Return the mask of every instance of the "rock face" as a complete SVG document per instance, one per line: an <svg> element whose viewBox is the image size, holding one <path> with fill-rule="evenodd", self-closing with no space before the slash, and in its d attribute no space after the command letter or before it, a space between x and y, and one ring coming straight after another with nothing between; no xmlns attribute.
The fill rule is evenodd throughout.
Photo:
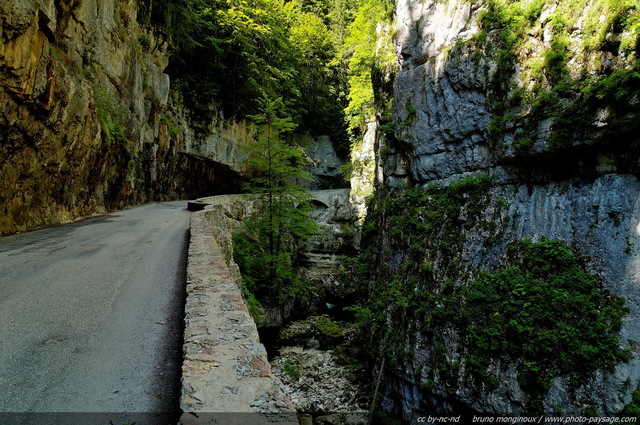
<svg viewBox="0 0 640 425"><path fill-rule="evenodd" d="M310 189L314 190L331 189L341 187L348 187L348 184L340 173L340 167L344 165L345 161L339 157L329 136L312 137L310 136L297 136L295 142L297 145L304 147L307 157L306 159L310 166L309 171L314 178L310 185Z"/></svg>
<svg viewBox="0 0 640 425"><path fill-rule="evenodd" d="M336 282L331 279L331 275L339 269L342 260L347 256L353 255L358 247L358 235L356 226L357 214L356 207L349 201L350 189L344 189L311 191L314 209L310 212L320 228L318 234L313 236L308 242L305 250L301 254L301 258L304 275L312 280L325 282L326 289L331 292L330 286L335 286Z"/></svg>
<svg viewBox="0 0 640 425"><path fill-rule="evenodd" d="M343 366L338 365L330 352L313 349L304 349L300 347L285 347L280 351L280 355L272 362L275 374L285 383L286 389L299 413L306 413L321 417L326 424L345 423L356 425L366 424L368 404L358 399L358 388L348 379L349 371Z"/></svg>
<svg viewBox="0 0 640 425"><path fill-rule="evenodd" d="M394 90L394 114L397 142L387 147L390 151L384 167L390 184L402 177L418 183L447 179L467 173L489 170L502 181L520 181L527 172L529 180L567 179L574 177L594 177L609 173L634 173L638 171L637 157L634 153L639 138L631 134L637 130L640 101L636 83L618 86L612 81L601 77L614 74L621 78L637 69L634 50L624 50L621 41L627 34L608 33L600 43L612 43L613 47L594 49L585 40L589 31L586 22L596 14L602 21L607 17L591 7L580 8L562 49L556 46L558 36L554 36L553 13L565 11L559 6L542 8L524 34L511 33L522 37L522 42L507 45L499 36L509 22L492 25L480 21L496 19L493 15L509 13L506 6L495 6L495 10L489 10L488 2L417 2L400 0L398 4L396 47L400 66ZM554 78L548 68L551 54L563 54L564 66ZM582 95L583 103L575 102L575 95L557 95L554 91L580 92L581 89L597 91L597 100ZM575 108L553 108L544 94L557 103L574 104ZM500 50L513 50L508 63L500 58ZM576 118L569 126L560 119L569 113ZM613 97L602 88L610 84ZM558 80L575 86L559 87ZM409 165L402 165L400 158L408 159ZM567 157L573 158L571 164L563 163ZM536 74L530 69L544 68ZM514 69L500 70L509 65Z"/></svg>
<svg viewBox="0 0 640 425"><path fill-rule="evenodd" d="M588 39L590 18L609 23L607 14L594 11L587 3L574 13L561 48L557 44L559 30L551 17L569 2L556 2L533 12L519 41L505 46L505 24L492 24L495 10L506 1L397 1L396 49L400 66L393 91L395 135L382 139L377 153L383 172L377 179L378 188L396 187L402 182L416 185L447 184L465 175L488 174L497 184L487 195L488 203L477 219L497 225L492 231L482 226L465 230L461 256L469 269L490 271L501 265L507 243L523 238L563 240L589 259L588 268L602 278L604 288L625 299L630 309L619 338L631 352L631 361L619 364L613 372L599 371L572 393L564 377L554 379L542 405L546 414L580 415L592 404L600 415L616 415L631 398L631 392L640 386L640 334L635 324L640 318L640 236L640 183L637 178L639 167L640 88L636 80L613 96L600 91L596 99L587 97L589 90L601 90L613 76L637 70L635 47L625 50L626 30L609 26L600 48L591 46ZM518 415L527 413L527 403L515 369L504 369L497 389L475 391L461 373L453 390L438 382L424 385L433 342L420 335L406 347L416 353L412 360L386 369L385 406L410 418L435 407L446 413L462 408L487 414ZM390 247L387 272L391 275L399 270L404 247ZM450 338L444 348L452 360L461 354L455 338ZM552 68L556 51L561 53L564 67ZM573 84L571 93L563 93L562 83ZM500 58L506 51L509 55L510 66ZM543 72L534 76L536 62ZM543 100L549 95L553 102Z"/></svg>
<svg viewBox="0 0 640 425"><path fill-rule="evenodd" d="M8 233L68 220L143 201L190 197L210 193L209 184L221 177L226 177L227 186L233 186L234 173L190 151L172 113L180 99L171 100L169 76L163 73L169 59L166 42L138 24L136 1L3 1L0 35L0 123L2 143L0 150L0 172L3 176L0 191L0 233Z"/></svg>
<svg viewBox="0 0 640 425"><path fill-rule="evenodd" d="M151 28L140 24L138 18L138 2L131 0L64 0L8 0L0 5L0 200L0 234L22 231L148 201L198 197L240 191L245 157L242 148L252 142L256 131L246 122L228 122L220 111L213 117L207 129L197 131L191 124L191 112L185 107L179 92L172 90L169 76L165 73L171 54L166 41ZM320 137L308 143L321 156L315 158L321 187L327 179L334 182L340 162L327 139Z"/></svg>

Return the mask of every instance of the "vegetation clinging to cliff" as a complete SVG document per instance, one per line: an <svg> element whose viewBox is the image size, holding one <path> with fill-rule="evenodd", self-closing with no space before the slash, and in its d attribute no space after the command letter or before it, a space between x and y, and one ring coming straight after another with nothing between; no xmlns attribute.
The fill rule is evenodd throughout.
<svg viewBox="0 0 640 425"><path fill-rule="evenodd" d="M94 89L93 97L96 104L97 114L102 130L107 141L115 141L120 142L125 147L128 143L126 132L126 127L127 113L126 109L119 101L114 93L103 87L99 86Z"/></svg>
<svg viewBox="0 0 640 425"><path fill-rule="evenodd" d="M482 272L461 257L466 237L480 232L485 240L502 237L506 224L500 211L509 203L503 199L493 200L490 194L493 183L489 177L468 177L444 187L404 188L376 195L366 221L362 255L354 271L361 279L367 302L355 308L369 353L374 361L385 355L392 365L413 365L427 392L437 386L439 393L454 394L463 379L479 392L495 390L500 384L500 374L512 366L517 370L520 386L528 395L529 411L538 411L553 377L567 376L575 388L597 369L612 370L617 363L628 359L628 353L621 348L618 334L627 308L621 298L613 297L603 290L596 276L586 271L584 260L562 242L521 240L508 245L500 267L490 272ZM419 362L413 351L418 344L427 345L428 358Z"/></svg>
<svg viewBox="0 0 640 425"><path fill-rule="evenodd" d="M638 51L640 36L640 11L635 0L597 0L588 4L572 1L561 1L553 5L544 0L533 0L518 2L491 0L481 19L482 32L475 37L475 43L484 48L497 61L489 86L494 116L489 129L494 141L500 141L505 133L513 133L515 150L527 151L539 137L538 123L545 118L551 118L551 132L547 148L552 150L570 147L575 140L589 136L589 130L598 109L607 106L621 115L634 108L630 95L640 89L640 64Z"/></svg>
<svg viewBox="0 0 640 425"><path fill-rule="evenodd" d="M530 403L533 410L538 406L549 388L551 379L557 376L580 378L598 369L613 370L617 363L628 360L629 354L621 349L618 336L624 315L629 311L622 298L612 297L602 289L596 277L586 271L580 260L563 242L543 240L535 243L530 240L515 241L507 247L507 265L491 273L485 273L466 287L460 294L463 307L458 331L466 338L467 370L482 378L492 378L488 370L492 362L501 361L517 365L520 386L530 394ZM573 387L578 386L581 382L574 380ZM494 386L498 376L493 376Z"/></svg>
<svg viewBox="0 0 640 425"><path fill-rule="evenodd" d="M199 17L199 11L204 4L203 0L138 0L139 8L139 20L145 24L152 24L160 28L162 32L166 33L170 40L173 48L177 51L183 51L191 49L201 44L199 39L200 31L203 23Z"/></svg>
<svg viewBox="0 0 640 425"><path fill-rule="evenodd" d="M495 227L495 223L478 222L477 217L486 205L488 192L494 183L488 176L472 176L453 183L446 187L432 186L425 189L414 187L396 188L389 192L379 192L370 202L368 214L363 227L363 251L357 263L355 273L365 286L363 297L368 302L356 308L366 333L370 333L373 346L369 348L377 357L377 342L382 341L384 354L389 356L393 365L411 357L404 340L406 336L415 332L417 323L427 320L438 299L450 290L454 281L464 273L460 257L464 236L463 231L477 225ZM382 238L388 238L389 244L382 244ZM393 252L397 252L400 256L392 260ZM390 319L394 326L387 326Z"/></svg>

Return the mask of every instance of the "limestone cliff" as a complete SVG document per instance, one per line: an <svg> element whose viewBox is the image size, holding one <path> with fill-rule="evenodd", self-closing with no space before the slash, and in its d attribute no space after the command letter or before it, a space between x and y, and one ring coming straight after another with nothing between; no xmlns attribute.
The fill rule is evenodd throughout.
<svg viewBox="0 0 640 425"><path fill-rule="evenodd" d="M425 276L435 281L434 294L444 300L443 285L448 278L463 286L483 272L493 271L507 263L507 244L524 238L562 240L587 260L587 268L600 278L606 291L625 298L630 311L623 324L619 341L631 353L630 361L618 363L612 371L599 371L584 378L576 388L560 372L550 383L539 406L547 414L582 414L586 411L604 415L616 415L631 399L631 392L640 386L640 334L636 323L640 317L640 235L640 184L638 177L640 158L640 67L638 63L638 5L621 2L470 1L397 0L395 45L399 67L393 90L392 134L380 138L377 148L378 165L383 172L378 175L378 212L369 227L380 226L368 244L375 244L373 263L378 264L376 276L412 285ZM413 323L398 343L409 355L385 369L384 406L409 418L434 409L444 412L468 411L501 415L518 415L531 412L518 362L506 364L494 359L495 386L481 384L469 377L464 338L452 327L436 330L431 322ZM392 216L400 213L384 206L403 190L389 192L390 188L408 186L443 187L466 176L489 176L493 183L476 194L462 190L459 200L462 206L450 219L460 233L449 246L443 233L433 240L418 241L431 235L411 235ZM404 308L387 309L387 326L401 328L413 314ZM408 253L421 243L437 245L424 251L419 265ZM448 368L437 369L435 357L442 355ZM434 188L425 202L438 203ZM404 234L407 241L399 244L397 234ZM481 196L482 202L474 205L474 196Z"/></svg>
<svg viewBox="0 0 640 425"><path fill-rule="evenodd" d="M224 120L222 111L213 114L209 124L196 130L181 94L171 87L170 77L164 72L173 56L168 43L157 29L140 23L138 2L134 0L7 0L0 3L0 211L0 234L23 231L149 201L188 198L224 193L236 193L241 189L244 155L241 149L253 140L254 131L248 123ZM328 139L300 136L301 143L312 147L325 164L317 167L318 187L327 187L325 180L336 181L340 164Z"/></svg>
<svg viewBox="0 0 640 425"><path fill-rule="evenodd" d="M137 22L137 4L133 1L34 1L3 1L0 34L0 123L2 143L0 165L2 180L0 191L0 233L8 233L64 221L144 201L194 196L209 191L205 188L224 170L189 154L184 139L170 111L176 105L170 98L170 78L163 72L169 61L167 43Z"/></svg>

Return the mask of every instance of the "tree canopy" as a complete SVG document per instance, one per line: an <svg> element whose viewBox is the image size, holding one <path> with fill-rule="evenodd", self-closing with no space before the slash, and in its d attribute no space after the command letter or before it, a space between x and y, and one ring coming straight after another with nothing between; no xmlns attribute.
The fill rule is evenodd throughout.
<svg viewBox="0 0 640 425"><path fill-rule="evenodd" d="M194 113L194 118L207 121L216 107L221 107L228 118L245 118L260 112L260 98L282 98L286 113L301 130L344 137L344 119L346 70L337 57L352 5L346 0L304 0L300 2L281 0L180 0L174 3L163 0L141 0L141 20L161 26L169 37L176 56L167 70L185 94L185 99Z"/></svg>

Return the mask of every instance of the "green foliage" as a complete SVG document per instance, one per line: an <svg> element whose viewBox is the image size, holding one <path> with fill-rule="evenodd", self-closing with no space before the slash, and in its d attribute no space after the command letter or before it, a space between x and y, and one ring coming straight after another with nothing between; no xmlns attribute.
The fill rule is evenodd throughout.
<svg viewBox="0 0 640 425"><path fill-rule="evenodd" d="M127 109L118 100L112 92L103 87L95 87L93 97L97 107L97 113L105 138L109 141L117 141L126 146L129 143L126 135Z"/></svg>
<svg viewBox="0 0 640 425"><path fill-rule="evenodd" d="M611 32L616 33L621 33L618 47L624 50L633 50L637 45L640 26L640 16L636 0L596 0L594 5L591 9L589 14L586 18L587 22L584 38L584 48L590 50L596 50L605 47L607 40L607 33Z"/></svg>
<svg viewBox="0 0 640 425"><path fill-rule="evenodd" d="M150 49L151 43L150 39L145 35L142 35L138 37L138 43L140 47L143 51L147 51Z"/></svg>
<svg viewBox="0 0 640 425"><path fill-rule="evenodd" d="M165 124L166 125L169 132L170 136L174 138L178 136L179 134L179 130L177 126L171 119L164 115L162 115L161 118L161 122Z"/></svg>
<svg viewBox="0 0 640 425"><path fill-rule="evenodd" d="M435 293L449 293L452 288L449 282L463 273L460 261L461 248L464 241L464 230L487 224L476 219L486 205L488 192L494 184L490 177L481 175L467 177L451 183L447 186L411 187L398 188L390 192L380 192L370 201L368 214L363 226L363 252L351 269L353 274L360 277L366 286L367 304L351 308L365 334L371 335L368 349L377 357L380 340L393 365L411 356L405 345L407 336L419 321L432 320L437 316L429 314L440 305L444 308L437 320L446 320L451 299L448 295L439 299ZM398 265L372 267L373 264L380 264L384 255L377 238L381 231L388 235L390 242L389 249L403 251L403 256L395 260ZM394 323L393 327L388 326L389 320Z"/></svg>
<svg viewBox="0 0 640 425"><path fill-rule="evenodd" d="M411 99L407 97L406 105L407 115L406 119L403 124L403 126L411 126L415 120L417 115L417 110L415 106L411 103Z"/></svg>
<svg viewBox="0 0 640 425"><path fill-rule="evenodd" d="M528 138L520 138L514 142L514 146L517 150L521 150L525 151L531 149L532 145L533 146L534 142L532 139Z"/></svg>
<svg viewBox="0 0 640 425"><path fill-rule="evenodd" d="M354 166L353 162L349 161L342 165L339 169L339 173L345 181L350 181L352 177L354 170Z"/></svg>
<svg viewBox="0 0 640 425"><path fill-rule="evenodd" d="M623 316L628 312L623 299L612 297L602 290L597 279L586 271L575 254L560 241L545 241L534 243L529 240L513 242L507 248L508 266L482 276L467 286L460 294L463 305L460 330L466 333L468 362L477 376L484 376L492 359L498 359L518 365L520 385L530 395L532 403L539 403L549 387L551 379L556 376L581 377L598 369L612 370L617 363L628 359L628 353L620 349L618 336Z"/></svg>
<svg viewBox="0 0 640 425"><path fill-rule="evenodd" d="M622 224L620 216L621 216L620 212L613 210L612 210L607 213L609 219L613 224L615 227L619 227Z"/></svg>
<svg viewBox="0 0 640 425"><path fill-rule="evenodd" d="M342 2L337 0L321 0L299 4L293 1L277 0L258 0L251 2L239 0L183 0L175 4L162 0L164 13L155 20L163 22L170 18L169 27L173 20L172 15L181 16L188 24L172 38L183 40L177 44L177 57L167 69L183 92L195 119L202 123L202 129L220 107L228 118L243 118L259 113L261 98L282 98L286 115L291 117L300 130L332 135L336 139L345 138L344 107L344 67L335 60L338 48L331 26L335 20L326 14ZM153 4L152 15L160 14L158 5ZM145 0L154 4L159 0Z"/></svg>
<svg viewBox="0 0 640 425"><path fill-rule="evenodd" d="M376 69L389 68L394 61L394 57L390 34L384 31L379 31L379 24L390 25L393 14L393 5L390 1L359 0L355 20L350 24L343 49L343 55L348 57L349 75L349 91L348 95L349 103L346 109L350 129L362 129L369 118L373 116L374 100L374 92L372 78L372 74Z"/></svg>
<svg viewBox="0 0 640 425"><path fill-rule="evenodd" d="M351 267L353 275L360 277L367 302L351 308L357 319L364 339L362 343L374 360L384 355L392 366L401 366L415 360L413 351L417 332L422 335L422 343L430 344L430 356L420 369L427 388L438 382L447 391L455 391L463 366L468 379L479 389L489 390L497 388L500 371L512 365L517 368L520 386L528 394L530 411L537 411L553 377L564 376L576 387L591 373L599 369L612 370L617 363L628 360L628 352L620 348L619 331L628 309L621 298L613 297L603 290L597 278L586 270L584 261L562 242L521 240L508 244L502 266L492 272L482 272L467 265L461 256L467 231L484 229L491 235L500 235L502 210L509 207L509 202L501 197L489 206L493 181L484 175L455 181L446 186L398 188L388 193L380 192L369 206L369 213L363 227L363 254ZM458 336L458 353L449 353L443 335L453 330ZM384 234L387 243L381 244L380 234ZM487 216L487 211L494 211L494 218Z"/></svg>
<svg viewBox="0 0 640 425"><path fill-rule="evenodd" d="M332 39L332 34L321 17L312 13L307 12L298 14L290 30L290 37L294 48L302 59L297 61L296 85L300 93L295 109L298 115L297 122L303 123L308 128L328 131L333 134L339 134L344 127L341 96L339 91L342 87L343 72L334 59L337 53L337 48Z"/></svg>
<svg viewBox="0 0 640 425"><path fill-rule="evenodd" d="M238 75L224 83L233 85L229 94L221 86L220 95L233 97L222 100L232 108L231 112L236 115L245 110L250 114L256 112L256 100L265 97L282 97L290 102L297 98L298 93L293 81L297 71L294 65L295 51L288 33L295 19L294 3L281 0L262 0L252 3L229 0L221 4L219 9L209 17L216 27L217 31L223 35L220 39L224 63L232 65L232 72ZM225 76L232 77L221 68Z"/></svg>
<svg viewBox="0 0 640 425"><path fill-rule="evenodd" d="M138 15L141 22L147 24L154 25L167 34L174 50L181 51L189 50L201 45L199 38L204 25L199 13L206 4L206 0L138 0L140 10ZM144 47L144 39L139 42Z"/></svg>
<svg viewBox="0 0 640 425"><path fill-rule="evenodd" d="M264 99L262 113L251 118L258 124L258 140L247 150L248 158L247 163L252 176L247 189L257 197L257 210L245 222L241 231L234 234L234 258L244 275L249 277L251 284L246 287L260 300L271 300L277 304L293 297L305 295L307 283L295 274L299 247L317 231L317 226L310 215L311 207L308 190L298 185L299 181L311 178L304 168L305 164L300 148L289 146L281 138L282 134L290 131L295 127L289 117L282 118L280 114L283 109L283 102L279 99L274 101Z"/></svg>
<svg viewBox="0 0 640 425"><path fill-rule="evenodd" d="M283 371L290 377L293 382L297 382L300 378L301 374L299 367L293 363L290 359L287 359L283 367Z"/></svg>
<svg viewBox="0 0 640 425"><path fill-rule="evenodd" d="M632 417L640 419L640 390L635 390L632 394L632 399L630 403L626 404L620 413L620 416L625 417Z"/></svg>
<svg viewBox="0 0 640 425"><path fill-rule="evenodd" d="M623 112L632 107L628 102L630 94L639 90L640 65L637 60L637 51L640 29L640 14L635 0L595 0L586 7L584 2L568 0L559 2L552 11L545 0L514 2L503 0L491 0L481 20L483 31L475 41L477 45L487 50L497 62L490 83L490 99L493 103L493 116L489 129L492 139L497 143L505 131L518 131L530 140L537 140L537 123L547 117L553 118L548 150L565 149L588 133L596 111L605 104ZM593 62L593 54L607 52L627 58L628 66L623 70L612 71L600 70L601 74L569 72L569 61L578 55L578 62ZM551 13L542 24L551 26L551 38L548 49L540 55L528 54L524 60L521 52L530 51L529 36L540 37L539 19L544 8ZM518 77L529 90L515 97L510 95L516 87L515 64L520 60L523 74ZM571 33L577 24L582 30L582 43L572 42Z"/></svg>
<svg viewBox="0 0 640 425"><path fill-rule="evenodd" d="M484 42L495 43L496 70L492 76L491 83L494 98L499 98L509 90L517 55L518 45L523 40L526 29L538 16L545 4L545 1L533 1L527 5L523 2L510 2L499 0L490 0L487 9L481 17L481 24L485 31L497 33L497 40L490 40L486 37Z"/></svg>
<svg viewBox="0 0 640 425"><path fill-rule="evenodd" d="M550 84L555 87L562 82L563 78L567 78L568 72L568 67L567 63L569 58L568 45L569 47L569 41L568 37L556 37L552 40L550 48L544 55L544 65L545 75Z"/></svg>
<svg viewBox="0 0 640 425"><path fill-rule="evenodd" d="M602 76L594 80L593 83L582 89L582 92L586 101L593 102L601 101L614 102L618 102L623 101L631 95L640 89L640 66L638 66L634 70L619 70L607 75Z"/></svg>
<svg viewBox="0 0 640 425"><path fill-rule="evenodd" d="M571 145L573 140L589 131L589 126L597 110L604 105L615 108L621 111L629 110L628 100L631 94L640 90L640 63L636 63L636 68L616 71L608 75L601 75L584 82L574 81L567 82L569 78L565 78L565 86L574 87L564 91L574 93L569 101L563 101L563 97L558 90L550 96L548 105L555 105L551 111L553 131L549 138L549 149L556 149L563 148ZM575 89L580 84L585 85L581 90Z"/></svg>
<svg viewBox="0 0 640 425"><path fill-rule="evenodd" d="M264 310L263 306L254 294L255 290L255 284L251 278L251 277L245 274L241 279L241 286L243 297L247 305L249 312L253 318L257 326L261 326L264 321ZM243 249L237 247L242 243L239 234L233 234L232 241L234 249L234 258L245 258L251 255L250 253L241 251ZM236 255L236 248L240 252Z"/></svg>
<svg viewBox="0 0 640 425"><path fill-rule="evenodd" d="M583 415L586 417L598 417L597 406L591 405L584 410Z"/></svg>
<svg viewBox="0 0 640 425"><path fill-rule="evenodd" d="M49 51L52 57L53 55L54 59L60 62L62 61L62 58L58 50L53 45L49 45Z"/></svg>
<svg viewBox="0 0 640 425"><path fill-rule="evenodd" d="M344 334L343 328L340 323L333 320L326 316L322 316L312 323L313 327L318 330L322 334L331 338L341 338Z"/></svg>
<svg viewBox="0 0 640 425"><path fill-rule="evenodd" d="M425 252L434 254L443 247L447 247L447 252L439 254L452 258L456 256L456 252L463 240L461 230L476 225L475 221L463 222L459 219L463 207L472 218L481 210L488 191L493 186L493 180L485 175L467 177L453 182L444 187L432 186L423 189L418 187L408 188L383 206L390 215L387 219L390 226L392 237L399 243L405 241L415 254L413 261L417 263L430 258Z"/></svg>

